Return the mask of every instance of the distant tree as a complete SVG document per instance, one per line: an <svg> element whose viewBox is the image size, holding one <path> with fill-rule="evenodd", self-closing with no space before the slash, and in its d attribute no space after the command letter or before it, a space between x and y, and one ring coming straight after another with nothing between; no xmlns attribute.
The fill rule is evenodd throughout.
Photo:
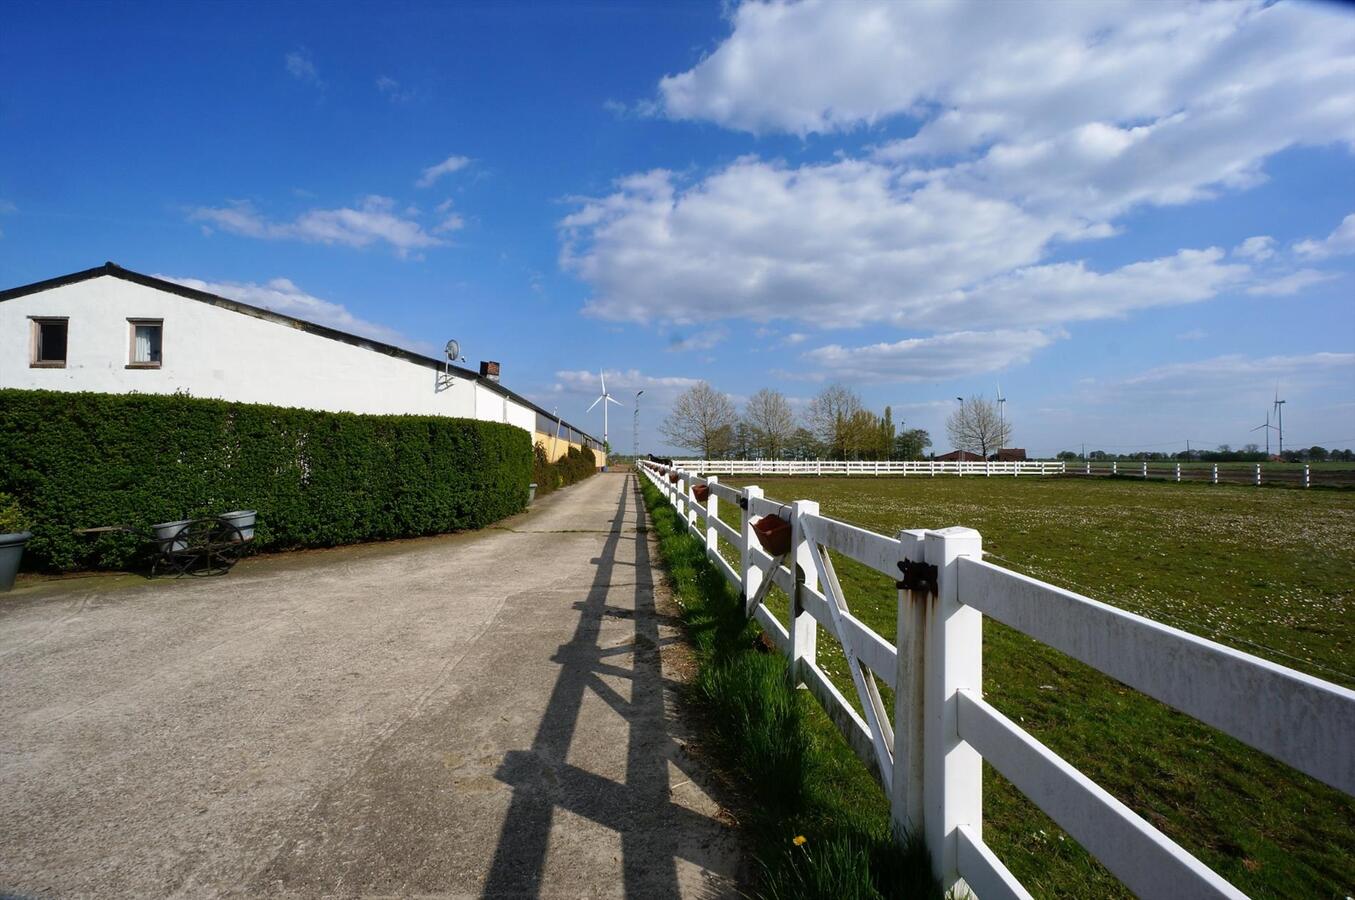
<svg viewBox="0 0 1355 900"><path fill-rule="evenodd" d="M857 437L853 432L859 425L857 414L863 410L861 399L852 389L840 384L833 384L825 387L811 402L807 411L807 419L810 427L832 459L846 459L858 443Z"/></svg>
<svg viewBox="0 0 1355 900"><path fill-rule="evenodd" d="M1243 446L1241 453L1252 454L1260 453L1261 451L1260 445L1255 443L1249 443Z"/></svg>
<svg viewBox="0 0 1355 900"><path fill-rule="evenodd" d="M1060 460L1074 460L1078 459L1078 453L1070 450L1059 451L1056 458Z"/></svg>
<svg viewBox="0 0 1355 900"><path fill-rule="evenodd" d="M814 459L821 458L823 454L823 446L809 429L802 427L798 427L793 434L787 448L790 455L797 459Z"/></svg>
<svg viewBox="0 0 1355 900"><path fill-rule="evenodd" d="M709 383L701 381L678 396L668 417L660 428L661 433L674 445L698 452L705 458L717 458L728 450L734 436L734 428L738 420L735 408L728 396L714 389Z"/></svg>
<svg viewBox="0 0 1355 900"><path fill-rule="evenodd" d="M896 433L896 427L892 417L892 410L890 406L886 406L879 427L875 458L887 460L892 458Z"/></svg>
<svg viewBox="0 0 1355 900"><path fill-rule="evenodd" d="M1320 462L1328 460L1328 451L1323 447L1315 445L1308 449L1308 457L1311 461Z"/></svg>
<svg viewBox="0 0 1355 900"><path fill-rule="evenodd" d="M768 458L779 458L789 445L796 429L795 415L787 398L778 391L763 388L751 396L745 406L743 420L749 430L751 443Z"/></svg>
<svg viewBox="0 0 1355 900"><path fill-rule="evenodd" d="M906 460L918 459L922 457L927 449L932 446L932 441L927 431L923 429L908 429L899 433L894 439L894 452L895 458Z"/></svg>
<svg viewBox="0 0 1355 900"><path fill-rule="evenodd" d="M1011 423L1003 421L996 404L978 395L963 401L947 420L948 435L955 449L976 453L985 458L992 452L1004 446L1010 433Z"/></svg>

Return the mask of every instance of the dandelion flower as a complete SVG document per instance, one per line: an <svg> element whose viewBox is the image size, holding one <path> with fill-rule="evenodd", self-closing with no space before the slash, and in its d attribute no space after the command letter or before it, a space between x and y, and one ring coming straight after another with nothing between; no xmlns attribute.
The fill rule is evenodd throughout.
<svg viewBox="0 0 1355 900"><path fill-rule="evenodd" d="M798 835L793 838L792 843L796 846L801 846L806 843L807 839L804 835Z"/></svg>

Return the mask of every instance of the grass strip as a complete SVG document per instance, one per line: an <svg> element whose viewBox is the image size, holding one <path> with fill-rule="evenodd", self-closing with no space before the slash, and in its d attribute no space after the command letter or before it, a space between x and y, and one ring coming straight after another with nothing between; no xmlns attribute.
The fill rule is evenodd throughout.
<svg viewBox="0 0 1355 900"><path fill-rule="evenodd" d="M742 823L760 874L753 896L778 900L784 898L838 900L943 897L938 883L932 878L927 851L919 839L894 840L885 796L810 695L791 686L786 660L778 653L765 651L758 640L759 627L744 618L740 601L721 573L706 559L704 544L687 531L686 526L654 486L639 479L660 556L695 651L698 672L689 692L706 725L711 745L750 801Z"/></svg>

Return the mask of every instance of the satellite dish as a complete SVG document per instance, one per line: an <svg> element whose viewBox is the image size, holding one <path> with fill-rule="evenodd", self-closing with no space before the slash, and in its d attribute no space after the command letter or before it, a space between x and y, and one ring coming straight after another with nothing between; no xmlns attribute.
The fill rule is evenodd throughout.
<svg viewBox="0 0 1355 900"><path fill-rule="evenodd" d="M445 347L445 352L447 359L451 362L455 362L460 356L459 342L453 339L448 341Z"/></svg>

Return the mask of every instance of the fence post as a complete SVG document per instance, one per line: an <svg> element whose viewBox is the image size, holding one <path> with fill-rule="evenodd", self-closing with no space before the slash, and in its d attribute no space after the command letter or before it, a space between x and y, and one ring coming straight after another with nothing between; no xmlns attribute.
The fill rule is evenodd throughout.
<svg viewBox="0 0 1355 900"><path fill-rule="evenodd" d="M718 535L713 521L718 518L719 506L719 500L714 489L718 483L718 476L712 475L707 478L707 484L710 489L706 502L706 509L707 513L705 535L706 554L708 559L713 559L718 552Z"/></svg>
<svg viewBox="0 0 1355 900"><path fill-rule="evenodd" d="M1085 469L1085 475L1090 476L1091 474L1091 470L1090 461L1084 461Z"/></svg>
<svg viewBox="0 0 1355 900"><path fill-rule="evenodd" d="M982 613L962 603L958 558L982 559L981 535L973 529L955 527L925 532L925 560L938 568L937 596L928 601L932 608L925 637L923 754L924 778L923 832L942 890L961 895L968 890L959 875L957 826L965 825L982 834L982 758L975 749L960 739L958 728L958 691L982 693Z"/></svg>
<svg viewBox="0 0 1355 900"><path fill-rule="evenodd" d="M803 609L799 585L804 584L817 588L817 572L811 554L811 549L804 533L802 516L806 514L819 515L819 505L817 501L797 500L792 503L790 509L792 532L791 552L787 560L787 567L795 577L795 591L791 601L789 637L792 680L797 686L802 683L801 669L805 663L813 664L816 660L817 622L811 614Z"/></svg>
<svg viewBox="0 0 1355 900"><path fill-rule="evenodd" d="M741 580L745 613L745 617L751 617L754 611L750 602L756 595L764 577L760 569L753 565L751 558L751 549L757 540L752 530L752 507L754 499L760 499L764 496L762 489L756 485L743 488L742 499L740 552L741 564Z"/></svg>
<svg viewBox="0 0 1355 900"><path fill-rule="evenodd" d="M1112 461L1112 476L1118 475L1118 461Z"/></svg>
<svg viewBox="0 0 1355 900"><path fill-rule="evenodd" d="M924 718L924 676L928 596L899 588L896 627L896 688L894 696L894 764L890 796L891 819L896 835L919 832L923 824L924 782L923 754ZM899 531L899 561L908 560L908 547L921 548L925 532Z"/></svg>
<svg viewBox="0 0 1355 900"><path fill-rule="evenodd" d="M1148 476L1148 465L1146 461L1142 462L1142 477L1146 480Z"/></svg>
<svg viewBox="0 0 1355 900"><path fill-rule="evenodd" d="M1175 481L1180 483L1181 479L1181 465L1178 461L1175 466Z"/></svg>
<svg viewBox="0 0 1355 900"><path fill-rule="evenodd" d="M1212 467L1212 483L1218 485L1218 466L1216 462Z"/></svg>
<svg viewBox="0 0 1355 900"><path fill-rule="evenodd" d="M1309 464L1304 464L1303 481L1303 486L1308 489L1311 485L1310 468Z"/></svg>
<svg viewBox="0 0 1355 900"><path fill-rule="evenodd" d="M698 531L696 510L697 504L694 493L696 485L694 475L689 474L684 483L684 491L685 513L689 531L694 532Z"/></svg>
<svg viewBox="0 0 1355 900"><path fill-rule="evenodd" d="M1261 465L1260 463L1255 463L1255 483L1258 487L1262 484Z"/></svg>

